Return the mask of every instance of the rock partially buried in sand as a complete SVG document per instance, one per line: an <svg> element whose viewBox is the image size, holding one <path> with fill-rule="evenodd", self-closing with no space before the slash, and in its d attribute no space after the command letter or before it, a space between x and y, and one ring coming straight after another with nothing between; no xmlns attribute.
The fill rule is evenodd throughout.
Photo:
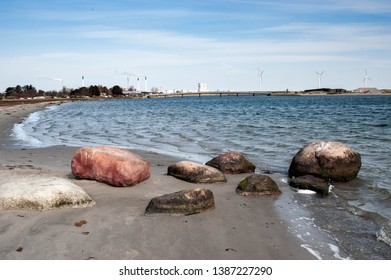
<svg viewBox="0 0 391 280"><path fill-rule="evenodd" d="M294 188L301 189L305 189L313 191L321 195L328 195L330 190L330 186L328 182L326 180L310 175L306 175L304 176L296 177L291 180L290 179L289 185Z"/></svg>
<svg viewBox="0 0 391 280"><path fill-rule="evenodd" d="M204 212L208 210L214 209L215 206L213 192L207 189L194 189L192 190L186 190L164 195L157 197L153 198L150 202L145 211L145 215L157 215L161 214L172 215L190 215L199 213Z"/></svg>
<svg viewBox="0 0 391 280"><path fill-rule="evenodd" d="M278 187L275 181L269 177L265 175L254 174L249 176L240 182L236 189L237 193L243 196L273 196L281 194L281 192Z"/></svg>
<svg viewBox="0 0 391 280"><path fill-rule="evenodd" d="M51 177L29 176L9 180L11 181L0 186L0 210L42 210L40 211L62 208L82 208L92 206L96 203L93 200L83 189L63 178Z"/></svg>
<svg viewBox="0 0 391 280"><path fill-rule="evenodd" d="M361 158L360 154L341 142L318 141L303 147L294 157L289 168L289 177L297 177L305 175L312 175L318 177L335 181L350 181L356 177L361 167Z"/></svg>
<svg viewBox="0 0 391 280"><path fill-rule="evenodd" d="M210 160L205 165L211 166L219 170L225 174L231 174L250 173L254 173L256 166L245 158L243 154L235 151L231 151Z"/></svg>
<svg viewBox="0 0 391 280"><path fill-rule="evenodd" d="M168 167L168 174L182 180L187 181L193 183L224 183L227 181L223 173L215 168L201 164L193 162L187 161L183 161L173 164Z"/></svg>
<svg viewBox="0 0 391 280"><path fill-rule="evenodd" d="M101 146L99 147L86 147L78 149L72 158L71 167L73 175L79 178L87 179L91 179L118 187L126 187L133 186L149 178L150 176L150 167L149 163L137 155L129 151L107 146Z"/></svg>

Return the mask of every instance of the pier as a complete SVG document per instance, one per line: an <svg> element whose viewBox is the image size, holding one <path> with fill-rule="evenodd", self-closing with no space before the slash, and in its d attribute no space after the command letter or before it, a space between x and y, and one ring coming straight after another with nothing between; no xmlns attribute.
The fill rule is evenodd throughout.
<svg viewBox="0 0 391 280"><path fill-rule="evenodd" d="M199 92L183 93L179 92L175 93L162 93L150 94L146 96L149 98L166 98L181 97L181 98L185 97L189 97L214 96L221 96L219 97L226 96L267 96L273 94L270 92L250 91L242 92L238 91L233 92L229 91L221 91L217 92Z"/></svg>

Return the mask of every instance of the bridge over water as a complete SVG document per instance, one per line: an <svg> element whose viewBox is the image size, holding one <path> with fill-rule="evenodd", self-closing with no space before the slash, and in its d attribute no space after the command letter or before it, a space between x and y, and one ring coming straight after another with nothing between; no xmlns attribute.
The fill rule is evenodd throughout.
<svg viewBox="0 0 391 280"><path fill-rule="evenodd" d="M243 92L245 91L232 91L226 92L220 91L218 92L207 92L185 93L162 93L150 94L146 96L149 98L161 98L180 97L184 98L182 97L199 96L197 97L206 96L221 96L219 97L226 96L265 96L273 94L271 92L249 91Z"/></svg>

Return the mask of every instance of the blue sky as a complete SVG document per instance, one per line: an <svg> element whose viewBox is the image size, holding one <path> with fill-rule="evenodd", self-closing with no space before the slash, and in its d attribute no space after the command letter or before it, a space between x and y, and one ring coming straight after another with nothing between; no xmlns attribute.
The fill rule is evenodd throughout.
<svg viewBox="0 0 391 280"><path fill-rule="evenodd" d="M53 78L62 79L65 87L76 88L81 86L81 77L85 76L85 85L127 85L126 72L148 76L148 88L197 90L197 82L206 82L210 90L257 90L259 86L257 68L264 70L262 90L300 90L318 87L318 79L315 72L324 71L321 86L353 89L364 86L363 79L366 70L370 79L367 86L391 89L391 0L326 0L320 1L298 0L199 0L195 1L159 0L107 0L69 0L2 0L0 4L0 91L4 91L8 86L31 84L43 90L59 89L62 85ZM130 84L137 86L136 78L130 76Z"/></svg>

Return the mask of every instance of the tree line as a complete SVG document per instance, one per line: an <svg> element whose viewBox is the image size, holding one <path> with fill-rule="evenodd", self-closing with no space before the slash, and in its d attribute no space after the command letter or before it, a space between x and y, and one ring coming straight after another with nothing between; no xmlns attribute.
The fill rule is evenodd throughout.
<svg viewBox="0 0 391 280"><path fill-rule="evenodd" d="M92 85L89 87L82 87L75 89L69 89L64 87L61 91L48 91L38 90L32 85L28 85L22 86L18 85L14 87L8 87L4 93L0 93L0 99L19 99L26 98L24 99L41 98L78 98L107 96L116 97L123 97L123 91L120 86L116 85L111 88L107 88L106 86L98 85Z"/></svg>

